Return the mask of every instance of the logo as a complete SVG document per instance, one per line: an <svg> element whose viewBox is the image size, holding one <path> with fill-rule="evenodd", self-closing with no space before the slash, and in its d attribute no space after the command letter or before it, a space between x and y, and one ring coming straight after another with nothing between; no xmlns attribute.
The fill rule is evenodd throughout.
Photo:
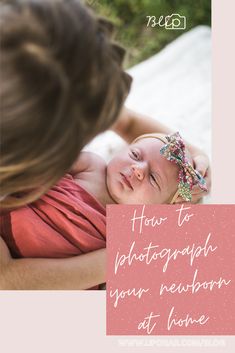
<svg viewBox="0 0 235 353"><path fill-rule="evenodd" d="M147 27L151 26L152 27L160 26L158 27L165 27L165 29L170 30L185 30L186 28L186 17L178 14L170 14L172 15L164 16L160 16L157 20L157 17L155 16L146 16L147 20L148 18Z"/></svg>

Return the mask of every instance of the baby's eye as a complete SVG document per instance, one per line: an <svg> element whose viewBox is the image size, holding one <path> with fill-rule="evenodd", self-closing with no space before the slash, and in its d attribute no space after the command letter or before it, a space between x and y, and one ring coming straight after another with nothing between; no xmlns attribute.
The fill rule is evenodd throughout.
<svg viewBox="0 0 235 353"><path fill-rule="evenodd" d="M138 152L139 151L133 150L131 150L131 157L135 159L136 160L140 160L140 156Z"/></svg>
<svg viewBox="0 0 235 353"><path fill-rule="evenodd" d="M156 186L160 189L159 185L155 176L152 172L150 175L150 180L151 184L155 187Z"/></svg>

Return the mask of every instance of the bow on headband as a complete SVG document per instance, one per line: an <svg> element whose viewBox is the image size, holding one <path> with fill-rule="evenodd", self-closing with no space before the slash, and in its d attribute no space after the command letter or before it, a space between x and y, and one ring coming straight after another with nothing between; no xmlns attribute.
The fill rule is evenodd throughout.
<svg viewBox="0 0 235 353"><path fill-rule="evenodd" d="M185 145L178 131L174 134L166 136L165 137L168 143L161 148L160 153L170 161L176 163L180 168L178 180L179 184L178 185L178 194L186 201L191 201L192 197L191 190L194 185L198 185L202 190L207 191L206 183L205 180L198 171L195 170L188 160L185 153Z"/></svg>

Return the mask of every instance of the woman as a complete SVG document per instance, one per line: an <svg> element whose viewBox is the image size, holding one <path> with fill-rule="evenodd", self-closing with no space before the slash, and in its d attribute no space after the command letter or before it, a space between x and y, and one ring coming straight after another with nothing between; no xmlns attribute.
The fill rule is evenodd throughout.
<svg viewBox="0 0 235 353"><path fill-rule="evenodd" d="M0 86L1 108L1 140L0 191L2 223L9 217L11 208L21 207L36 200L43 194L68 171L84 145L93 137L110 126L125 139L131 141L140 134L155 131L168 133L168 129L152 120L123 108L124 102L129 90L131 79L121 68L124 53L123 49L111 42L112 26L106 21L97 18L77 0L64 1L60 0L52 1L28 0L22 1L12 0L0 3L1 47L1 82ZM80 289L89 288L105 281L105 249L98 250L88 254L65 259L12 259L4 242L0 237L0 289ZM208 159L202 152L189 145L194 159L195 167L210 181L208 170ZM195 190L194 201L202 197L199 190Z"/></svg>

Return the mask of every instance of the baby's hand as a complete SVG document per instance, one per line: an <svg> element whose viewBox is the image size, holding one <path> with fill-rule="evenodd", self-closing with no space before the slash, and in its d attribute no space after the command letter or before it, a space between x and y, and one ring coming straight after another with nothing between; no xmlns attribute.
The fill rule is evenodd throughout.
<svg viewBox="0 0 235 353"><path fill-rule="evenodd" d="M204 177L208 191L204 191L198 186L194 186L192 190L192 198L191 203L198 203L201 199L204 196L209 194L211 187L211 169L209 164L209 160L206 154L201 150L191 145L187 146L191 153L191 155L193 159L193 165L196 170ZM176 200L175 203L185 203L185 202L182 197L179 196Z"/></svg>

